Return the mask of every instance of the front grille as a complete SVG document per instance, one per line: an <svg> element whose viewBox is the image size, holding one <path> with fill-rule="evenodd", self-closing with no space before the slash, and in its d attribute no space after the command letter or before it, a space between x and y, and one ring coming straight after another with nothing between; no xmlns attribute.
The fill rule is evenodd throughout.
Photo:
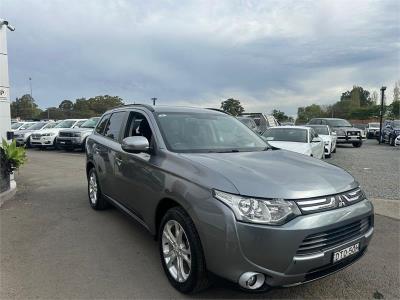
<svg viewBox="0 0 400 300"><path fill-rule="evenodd" d="M59 137L72 137L73 135L73 133L69 132L60 132L59 135Z"/></svg>
<svg viewBox="0 0 400 300"><path fill-rule="evenodd" d="M369 229L371 225L371 221L370 217L364 219L333 229L320 233L313 234L306 237L301 244L297 252L298 255L306 255L322 251L332 247L338 246L343 243L366 233Z"/></svg>
<svg viewBox="0 0 400 300"><path fill-rule="evenodd" d="M358 135L359 135L360 132L356 131L349 131L348 130L347 135L353 135L351 136Z"/></svg>
<svg viewBox="0 0 400 300"><path fill-rule="evenodd" d="M40 139L41 138L41 134L33 134L30 136L34 139Z"/></svg>
<svg viewBox="0 0 400 300"><path fill-rule="evenodd" d="M303 214L307 214L329 210L346 206L348 206L363 200L367 198L360 188L357 188L340 194L327 196L323 197L306 199L296 200L295 201L298 206Z"/></svg>

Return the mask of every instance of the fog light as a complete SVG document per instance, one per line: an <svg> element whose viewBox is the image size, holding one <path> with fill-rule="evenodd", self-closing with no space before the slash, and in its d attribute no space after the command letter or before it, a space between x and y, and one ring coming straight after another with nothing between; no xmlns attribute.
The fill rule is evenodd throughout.
<svg viewBox="0 0 400 300"><path fill-rule="evenodd" d="M263 285L265 281L265 277L264 275L260 273L250 272L246 272L241 275L239 279L239 285L243 288L250 289L254 290L259 288Z"/></svg>

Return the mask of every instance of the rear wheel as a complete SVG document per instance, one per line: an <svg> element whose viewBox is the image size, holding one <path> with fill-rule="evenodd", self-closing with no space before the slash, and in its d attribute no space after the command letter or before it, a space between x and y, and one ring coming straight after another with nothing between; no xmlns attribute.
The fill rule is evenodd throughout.
<svg viewBox="0 0 400 300"><path fill-rule="evenodd" d="M174 207L167 211L162 220L159 230L159 249L161 262L166 275L169 281L174 288L183 293L193 293L203 290L209 286L204 256L199 236L193 222L187 213L180 207Z"/></svg>
<svg viewBox="0 0 400 300"><path fill-rule="evenodd" d="M97 174L94 167L89 170L88 177L88 192L89 202L92 208L96 210L103 210L109 207L109 203L106 201L102 195L98 180Z"/></svg>
<svg viewBox="0 0 400 300"><path fill-rule="evenodd" d="M389 144L392 146L396 145L395 144L395 140L392 135L391 137L390 135L389 140Z"/></svg>
<svg viewBox="0 0 400 300"><path fill-rule="evenodd" d="M32 148L31 141L30 137L29 137L26 142L26 148Z"/></svg>

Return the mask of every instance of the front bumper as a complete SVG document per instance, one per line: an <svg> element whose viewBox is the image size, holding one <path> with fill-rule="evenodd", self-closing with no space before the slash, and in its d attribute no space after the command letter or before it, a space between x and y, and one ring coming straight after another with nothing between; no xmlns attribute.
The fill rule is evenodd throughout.
<svg viewBox="0 0 400 300"><path fill-rule="evenodd" d="M229 208L222 204L218 204L223 216L216 221L205 231L202 223L200 234L205 252L207 265L210 271L233 282L238 282L239 277L245 272L256 272L264 274L266 278L266 286L286 286L300 284L326 276L347 266L362 256L365 252L373 234L373 206L367 199L350 206L318 213L300 216L281 226L272 226L260 225L237 222ZM305 238L311 235L328 231L349 225L368 217L370 224L367 231L314 253L305 255L297 253ZM360 252L337 263L332 262L333 253L356 243L360 243Z"/></svg>
<svg viewBox="0 0 400 300"><path fill-rule="evenodd" d="M343 136L337 136L337 144L342 144L358 142L362 142L363 139L361 135L347 135Z"/></svg>
<svg viewBox="0 0 400 300"><path fill-rule="evenodd" d="M56 136L43 136L39 138L31 137L31 145L35 147L48 146L53 146L56 138Z"/></svg>
<svg viewBox="0 0 400 300"><path fill-rule="evenodd" d="M57 146L60 148L65 148L70 149L81 148L85 147L84 142L81 137L58 137L57 140Z"/></svg>

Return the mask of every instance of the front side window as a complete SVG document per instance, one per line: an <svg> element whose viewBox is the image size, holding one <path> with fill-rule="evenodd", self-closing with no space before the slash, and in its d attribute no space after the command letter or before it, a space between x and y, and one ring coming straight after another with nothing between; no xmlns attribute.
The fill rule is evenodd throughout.
<svg viewBox="0 0 400 300"><path fill-rule="evenodd" d="M175 152L227 152L250 151L261 151L266 149L267 145L259 136L250 129L235 118L224 114L200 113L184 112L180 113L176 112L169 113L157 113L156 119L168 149Z"/></svg>
<svg viewBox="0 0 400 300"><path fill-rule="evenodd" d="M109 122L108 122L106 127L104 133L105 136L116 141L118 141L121 128L125 116L125 112L116 112L111 115Z"/></svg>
<svg viewBox="0 0 400 300"><path fill-rule="evenodd" d="M99 122L95 130L97 133L103 135L104 131L105 128L110 117L110 116L108 113L106 116L105 114Z"/></svg>
<svg viewBox="0 0 400 300"><path fill-rule="evenodd" d="M307 143L308 141L308 134L306 129L290 128L269 128L263 135L267 141L283 141L292 142Z"/></svg>
<svg viewBox="0 0 400 300"><path fill-rule="evenodd" d="M144 115L138 112L131 112L129 116L128 122L125 130L124 137L135 136L141 136L146 137L150 145L152 142L152 138L153 136L151 128L148 122L148 121Z"/></svg>

